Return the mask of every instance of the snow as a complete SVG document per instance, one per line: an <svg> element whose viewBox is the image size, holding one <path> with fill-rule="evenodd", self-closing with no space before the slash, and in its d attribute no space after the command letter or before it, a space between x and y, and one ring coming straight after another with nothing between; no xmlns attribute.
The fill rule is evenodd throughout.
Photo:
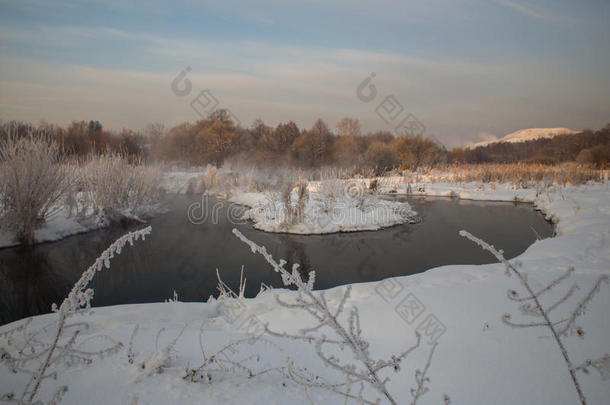
<svg viewBox="0 0 610 405"><path fill-rule="evenodd" d="M296 234L325 234L341 232L370 231L405 223L414 223L417 219L417 214L407 202L386 201L375 195L364 195L354 198L343 196L336 196L331 199L316 191L310 193L305 207L303 216L296 224L286 220L287 214L283 203L276 197L267 193L251 193L238 192L231 195L230 201L250 207L244 214L243 218L252 220L254 228L269 232L280 232ZM296 200L297 196L293 195L292 201Z"/></svg>
<svg viewBox="0 0 610 405"><path fill-rule="evenodd" d="M430 369L430 392L422 397L418 404L439 404L446 392L454 404L575 404L578 399L558 349L543 329L510 328L501 322L502 313L510 312L517 320L530 321L520 315L517 305L506 298L507 290L521 287L515 277L506 278L502 264L454 265L432 269L420 274L354 285L348 305L359 307L362 328L374 357L385 357L408 348L415 340L414 332L425 318L433 315L444 326ZM89 323L81 338L104 334L124 343L124 348L117 354L94 361L92 365L61 369L56 380L46 380L41 387L41 398L50 398L55 388L63 384L70 386L62 403L69 404L137 403L141 404L192 403L221 404L343 404L345 400L328 391L313 388L306 391L276 373L250 379L236 372L234 377L194 383L182 379L185 367L198 365L203 360L199 346L200 326L204 323L203 345L208 353L249 334L241 326L241 320L254 316L275 330L293 332L312 324L311 319L297 311L279 307L274 299L278 293L285 301L296 294L291 290L271 290L251 299L240 299L241 312L235 321L226 316L227 301L210 301L206 303L166 303L127 305L94 309L93 314L78 316L73 320ZM610 274L610 192L606 183L561 188L553 187L544 191L511 189L509 185L491 187L478 184L422 184L412 187L414 193L477 199L521 199L532 202L557 223L558 237L537 241L512 262L519 262L535 288L539 288L573 265L575 272L570 281L578 284L578 297L588 291L600 274ZM563 340L576 365L609 352L610 320L606 311L610 306L610 288L605 284L579 322L585 332L584 338L572 337ZM326 377L335 373L319 363L313 347L305 342L271 338L280 348L256 343L244 346L236 356L242 358L253 353L260 354L259 365L283 365L288 355L298 364ZM389 374L388 388L403 404L410 403L410 388L415 387L414 370L423 368L429 349L427 341L405 360L399 373ZM606 404L610 393L610 382L602 380L596 370L578 375L589 404ZM161 359L167 366L162 373L146 374L139 365L143 362L159 360L159 354L187 325L171 356ZM3 368L0 372L0 393L17 390L28 379L22 374L13 374ZM414 297L424 306L420 316L408 323L397 310L410 297ZM336 306L345 286L326 291L326 301ZM135 362L129 365L127 353L130 337L136 325L140 327L133 343ZM566 316L574 301L569 300L556 309L555 317ZM55 314L34 317L37 326L54 320ZM241 195L240 201L254 203L257 195ZM0 327L0 334L22 321Z"/></svg>
<svg viewBox="0 0 610 405"><path fill-rule="evenodd" d="M59 212L52 216L42 228L35 231L35 238L38 243L55 241L73 235L86 232L107 226L107 223L101 221L97 218L90 216L82 218L69 214L68 209L64 207ZM11 234L0 231L0 248L15 246L19 245L19 242L15 240Z"/></svg>
<svg viewBox="0 0 610 405"><path fill-rule="evenodd" d="M100 215L96 215L92 207L84 202L86 198L83 192L79 192L75 194L75 206L70 206L66 203L61 203L46 221L41 228L34 231L36 243L40 243L57 241L70 236L106 227L110 225L111 221ZM117 210L122 218L144 223L146 218L167 212L161 203L152 203L138 206L135 209L125 208ZM0 248L12 247L20 245L20 242L10 233L0 229ZM175 190L180 191L182 184L178 181L171 182L172 178L170 176L170 181L165 180L164 187L172 183Z"/></svg>
<svg viewBox="0 0 610 405"><path fill-rule="evenodd" d="M74 211L70 211L67 205L60 207L56 213L49 218L42 228L35 231L35 238L38 243L57 241L66 237L102 228L108 226L109 222L94 215L90 210L83 215L75 215ZM168 194L186 194L189 190L189 186L194 187L196 192L202 187L203 175L209 168L192 168L188 170L171 170L162 174L160 187ZM139 222L143 218L160 214L166 211L160 204L139 207L137 214L125 210L120 214L125 217ZM16 246L20 244L11 234L0 230L0 248ZM79 200L82 193L77 193L76 199Z"/></svg>
<svg viewBox="0 0 610 405"><path fill-rule="evenodd" d="M511 184L483 183L478 182L458 183L451 181L452 173L439 173L415 176L416 181L398 176L377 178L378 192L370 192L369 187L373 179L310 181L307 186L309 193L303 216L296 224L286 220L286 211L279 192L250 191L247 186L218 186L214 189L208 190L205 184L206 174L211 170L219 175L230 176L234 174L227 168L217 169L210 166L190 169L173 169L163 173L160 186L168 194L179 194L213 192L219 197L227 198L231 202L249 207L243 217L252 221L255 228L263 231L299 234L326 234L339 232L372 231L401 224L417 222L417 214L407 202L394 201L383 198L384 194L456 197L463 199L534 202L541 191L534 186L523 188ZM68 236L101 228L109 224L92 216L77 219L64 207L59 214L50 219L35 235L38 242L46 242L58 240ZM10 235L0 232L0 248L18 245ZM164 212L161 206L142 207L145 216L154 215ZM293 189L291 200L294 207L298 197ZM125 212L125 217L137 217Z"/></svg>
<svg viewBox="0 0 610 405"><path fill-rule="evenodd" d="M501 138L483 141L468 146L468 148L474 148L487 146L491 144L502 142L513 143L517 143L529 141L544 138L551 138L558 135L575 134L580 132L566 128L530 128L528 129L523 129L509 134Z"/></svg>
<svg viewBox="0 0 610 405"><path fill-rule="evenodd" d="M58 211L49 218L42 228L35 231L35 238L38 243L51 242L60 240L66 237L106 227L111 223L101 217L88 212L86 215L75 215L67 206L63 206ZM135 220L133 221L144 222L141 217L146 217L166 212L161 205L156 204L139 207L138 216L127 210L121 212L124 218ZM11 234L0 231L0 248L16 246L20 244Z"/></svg>

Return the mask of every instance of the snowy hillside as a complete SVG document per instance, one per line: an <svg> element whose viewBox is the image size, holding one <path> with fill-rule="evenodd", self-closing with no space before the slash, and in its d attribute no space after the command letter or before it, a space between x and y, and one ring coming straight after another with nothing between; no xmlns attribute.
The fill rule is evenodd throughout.
<svg viewBox="0 0 610 405"><path fill-rule="evenodd" d="M575 134L580 132L566 128L528 128L530 129L525 129L514 132L507 135L502 138L483 141L467 146L470 148L483 147L491 144L500 142L517 143L544 138L551 138L558 135Z"/></svg>

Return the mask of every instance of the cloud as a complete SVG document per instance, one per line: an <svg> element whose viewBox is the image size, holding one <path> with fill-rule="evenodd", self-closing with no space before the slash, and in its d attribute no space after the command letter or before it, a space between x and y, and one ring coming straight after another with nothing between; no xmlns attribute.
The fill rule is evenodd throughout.
<svg viewBox="0 0 610 405"><path fill-rule="evenodd" d="M515 11L523 15L540 21L557 23L566 22L569 20L568 18L559 16L542 9L533 7L529 5L519 2L512 0L498 0L497 3L502 5Z"/></svg>
<svg viewBox="0 0 610 405"><path fill-rule="evenodd" d="M4 44L11 43L44 49L59 46L59 51L50 54L70 55L73 46L78 57L70 63L42 59L42 51L29 59L0 54L0 110L4 119L18 118L33 121L43 118L65 124L73 119L100 119L106 126L118 129L122 127L140 128L150 121L162 121L170 126L186 120L195 121L198 117L189 104L199 90L211 89L223 107L229 107L246 126L258 117L273 125L281 121L295 120L300 127L310 127L318 116L324 118L331 127L343 116L359 117L365 130L391 129L375 113L375 106L387 95L394 95L406 109L424 123L429 132L450 147L474 138L480 133L508 133L528 126L573 127L603 125L608 115L607 93L596 75L574 76L572 71L555 65L551 75L544 64L533 64L525 58L497 63L489 59L475 61L459 56L420 57L404 52L374 51L363 49L298 45L262 40L165 36L154 33L120 30L108 27L36 26L23 28L5 24L0 27L0 38ZM170 92L170 82L186 66L193 67L188 77L193 82L193 94L180 98ZM380 95L374 102L364 103L356 97L356 86L372 72L377 73L374 82ZM115 49L118 42L129 57L117 57ZM532 18L547 18L535 10Z"/></svg>

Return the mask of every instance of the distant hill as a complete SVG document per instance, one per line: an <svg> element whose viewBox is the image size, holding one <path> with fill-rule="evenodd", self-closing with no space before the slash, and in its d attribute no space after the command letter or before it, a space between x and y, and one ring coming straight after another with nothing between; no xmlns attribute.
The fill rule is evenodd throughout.
<svg viewBox="0 0 610 405"><path fill-rule="evenodd" d="M502 138L484 141L472 144L466 147L473 149L479 147L484 147L496 143L504 142L511 143L520 143L545 138L551 138L560 135L571 135L581 132L565 128L531 128L527 129L523 129L509 134Z"/></svg>
<svg viewBox="0 0 610 405"><path fill-rule="evenodd" d="M563 128L530 129L518 131L498 140L477 144L479 146L467 148L453 148L448 157L448 161L456 163L512 163L523 162L551 164L565 162L576 161L580 163L588 163L600 168L610 167L610 123L607 126L597 131L585 130L579 132Z"/></svg>

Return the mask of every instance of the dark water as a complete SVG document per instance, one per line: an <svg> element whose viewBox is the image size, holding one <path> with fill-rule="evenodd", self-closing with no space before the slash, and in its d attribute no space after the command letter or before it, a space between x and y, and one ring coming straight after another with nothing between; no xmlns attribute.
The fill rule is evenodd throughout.
<svg viewBox="0 0 610 405"><path fill-rule="evenodd" d="M521 204L409 197L409 202L422 218L421 223L402 225L380 231L311 236L264 233L253 229L249 223L234 225L228 221L226 208L218 210L218 220L197 225L190 223L187 217L187 207L200 197L177 196L168 201L171 211L150 221L154 231L145 241L124 249L121 255L113 260L111 269L97 273L92 285L95 291L93 306L134 303L157 302L170 298L176 290L180 301L201 301L216 293L216 268L224 281L237 290L242 264L247 281L246 296L255 296L262 282L275 287L281 287L281 279L260 256L256 256L230 232L234 226L255 242L265 245L275 258L301 263L304 270L316 269L316 289L323 289L342 284L377 280L393 276L413 274L444 264L479 264L492 262L492 257L459 236L457 231L465 229L502 249L509 258L520 254L538 238L551 237L553 229L531 205ZM113 241L127 231L141 226L118 226L71 237L57 242L38 245L34 249L14 248L0 250L0 324L36 314L49 312L52 302L60 302L83 271Z"/></svg>

